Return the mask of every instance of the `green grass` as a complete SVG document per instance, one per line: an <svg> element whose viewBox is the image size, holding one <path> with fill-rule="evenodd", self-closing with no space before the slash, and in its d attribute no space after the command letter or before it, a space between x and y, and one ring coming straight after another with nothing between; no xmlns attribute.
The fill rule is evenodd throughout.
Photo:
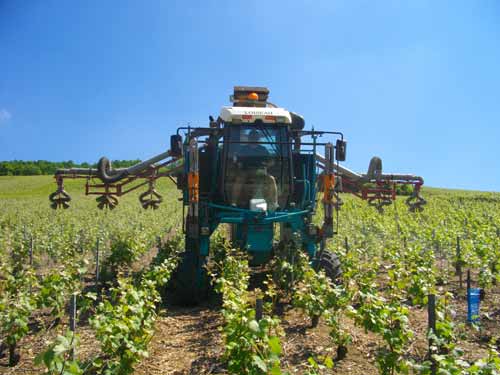
<svg viewBox="0 0 500 375"><path fill-rule="evenodd" d="M50 194L56 190L57 186L53 176L0 176L0 199L34 198L47 199ZM64 184L65 190L73 196L81 195L85 195L85 180L81 179L79 180L65 179ZM159 181L158 184L159 190L170 190L173 186L172 182L164 180L166 181ZM142 191L141 192L147 189L144 187L138 191Z"/></svg>
<svg viewBox="0 0 500 375"><path fill-rule="evenodd" d="M25 197L34 198L47 198L50 194L56 190L56 186L54 178L51 176L0 176L0 198L21 198ZM68 192L74 192L80 190L84 185L83 181L70 180L65 183L65 187Z"/></svg>
<svg viewBox="0 0 500 375"><path fill-rule="evenodd" d="M49 195L57 189L55 179L51 176L0 176L0 203L5 203L1 206L5 210L17 210L22 206L23 210L38 207L53 213L49 208ZM482 201L496 204L500 203L500 193L494 193L424 187L423 196L429 203L426 208L431 209L430 202L450 199L464 201ZM94 213L98 206L95 201L95 196L85 196L85 180L65 179L65 189L72 198L71 205L74 209L78 207L84 207ZM163 209L176 207L180 211L182 206L178 200L182 195L171 181L166 179L162 179L157 182L157 189L164 198L162 205ZM137 190L119 198L121 211L128 206L138 209L140 205L138 201L139 194L147 189L145 185ZM343 194L342 198L345 202L350 201L359 202L363 206L362 202L349 194ZM401 202L408 198L402 195L397 200ZM95 179L95 183L101 182Z"/></svg>

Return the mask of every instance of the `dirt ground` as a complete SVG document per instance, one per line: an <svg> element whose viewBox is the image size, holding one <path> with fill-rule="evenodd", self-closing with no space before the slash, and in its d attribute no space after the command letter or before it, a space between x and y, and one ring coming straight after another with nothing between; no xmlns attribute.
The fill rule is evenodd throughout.
<svg viewBox="0 0 500 375"><path fill-rule="evenodd" d="M218 302L208 302L200 306L188 308L175 306L168 306L160 310L156 325L156 331L149 348L149 357L144 359L137 367L135 373L139 375L155 374L227 374L222 360L223 342L220 330L223 323ZM297 310L285 305L282 317L282 326L285 334L282 339L282 368L293 374L302 374L306 372L308 358L328 355L335 359L336 347L332 345L328 333L328 329L322 321L316 328L310 328L310 321ZM382 342L379 337L354 325L352 321L344 318L342 324L352 336L352 342L349 346L346 358L335 363L335 368L324 373L363 375L378 374L375 362L376 351ZM67 326L67 322L63 320L62 324L50 329L39 329L51 323L45 311L33 318L32 331L19 344L21 359L17 366L11 368L7 367L7 354L5 350L0 360L0 374L40 374L44 370L33 365L34 357L44 349L47 341L51 340ZM493 336L500 336L500 287L489 289L481 306L481 329L477 331L469 327L462 328L466 338L460 342L459 346L464 349L467 360L474 360L485 354L488 340ZM425 357L427 349L426 333L427 325L427 312L425 308L410 307L410 323L415 335L410 346L410 358L421 359ZM77 355L81 359L91 358L99 353L99 344L95 339L89 326L83 318L77 330L81 340ZM452 290L456 288L457 297L455 301L456 321L465 321L466 315L465 291L458 289L458 284L448 286Z"/></svg>
<svg viewBox="0 0 500 375"><path fill-rule="evenodd" d="M155 327L155 334L149 346L149 355L136 368L135 374L142 375L227 374L222 360L223 348L223 340L221 330L223 322L220 310L220 303L216 297L211 300L197 307L164 306L159 312ZM335 358L337 348L332 344L327 326L321 321L316 328L310 328L310 319L286 303L280 317L284 334L282 338L282 369L292 374L302 374L306 372L309 357L317 358L326 355ZM30 333L19 342L20 362L14 367L7 367L8 361L7 349L0 354L0 374L43 374L43 368L34 366L34 357L46 348L47 343L63 332L68 323L66 318L58 325L54 325L47 311L38 311L32 320ZM323 373L365 375L378 374L375 359L377 350L382 344L381 338L370 332L366 332L347 318L343 318L341 324L352 337L352 342L348 346L347 356L342 361L336 361L334 369ZM473 361L486 354L487 344L491 337L500 337L500 285L487 290L484 300L481 304L481 322L479 331L466 325L460 330L464 338L459 342L459 346L463 349L467 360ZM417 361L423 359L427 352L427 311L425 307L410 306L410 325L415 334L409 348L409 358ZM90 359L99 354L99 345L88 324L88 317L80 316L77 332L80 337L77 357L82 360ZM458 277L442 288L454 293L455 298L452 303L456 322L466 322L467 308L465 282L460 289ZM135 268L147 266L156 253L156 249L152 248ZM381 272L377 285L385 285L384 276ZM172 236L172 232L165 235L165 240ZM87 282L92 284L92 277ZM478 278L473 273L473 279Z"/></svg>
<svg viewBox="0 0 500 375"><path fill-rule="evenodd" d="M206 374L227 374L221 359L223 352L223 342L220 330L223 323L218 305L213 303L193 308L182 308L171 306L163 311L156 324L156 333L151 343L150 357L142 361L136 372L141 375L152 374L173 374L177 375ZM289 305L284 308L281 318L281 323L284 333L282 340L282 368L292 374L304 374L307 369L307 361L310 356L316 358L326 355L335 358L337 348L333 345L329 336L329 328L322 322L315 328L311 328L309 318ZM382 344L381 339L371 332L366 332L345 317L341 322L352 337L346 358L335 363L335 368L324 373L363 375L379 374L375 360L377 348ZM488 340L493 336L500 335L500 288L496 287L488 291L482 304L481 329L477 331L470 327L465 326L462 330L466 338L459 341L459 346L464 350L466 359L472 361L486 354ZM423 360L427 352L427 308L411 306L410 311L410 325L415 334L410 346L409 357L415 360ZM457 284L457 298L453 307L456 312L455 320L464 322L466 318L466 308L465 291L459 289ZM456 285L449 285L452 290Z"/></svg>

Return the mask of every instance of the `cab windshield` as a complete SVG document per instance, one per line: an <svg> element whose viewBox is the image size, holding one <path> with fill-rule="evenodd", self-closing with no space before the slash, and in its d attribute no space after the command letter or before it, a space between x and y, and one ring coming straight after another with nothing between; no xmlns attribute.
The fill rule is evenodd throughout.
<svg viewBox="0 0 500 375"><path fill-rule="evenodd" d="M249 125L231 125L225 143L227 147L227 158L225 180L225 192L230 204L243 208L250 208L250 200L255 199L265 200L268 210L273 211L285 207L289 196L290 176L290 164L287 128L282 125L262 125L253 124Z"/></svg>

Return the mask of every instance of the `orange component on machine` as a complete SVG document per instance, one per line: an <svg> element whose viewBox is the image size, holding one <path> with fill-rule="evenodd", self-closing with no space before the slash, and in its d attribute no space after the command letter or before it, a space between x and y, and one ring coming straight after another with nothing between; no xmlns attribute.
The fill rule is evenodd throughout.
<svg viewBox="0 0 500 375"><path fill-rule="evenodd" d="M192 172L188 173L188 182L189 200L191 203L200 201L199 200L199 174L195 172Z"/></svg>
<svg viewBox="0 0 500 375"><path fill-rule="evenodd" d="M323 202L328 203L326 202L331 202L333 198L334 189L335 185L335 176L332 174L324 174L322 180L323 178L323 190L324 194L323 198Z"/></svg>

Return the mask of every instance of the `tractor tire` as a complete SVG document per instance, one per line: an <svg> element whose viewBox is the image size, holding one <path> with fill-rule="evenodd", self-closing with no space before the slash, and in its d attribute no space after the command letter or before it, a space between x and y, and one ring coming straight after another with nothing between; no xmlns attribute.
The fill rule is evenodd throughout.
<svg viewBox="0 0 500 375"><path fill-rule="evenodd" d="M334 283L340 283L342 275L341 264L339 259L337 255L330 251L325 250L322 255L319 263L320 269L324 270L326 276L330 278Z"/></svg>
<svg viewBox="0 0 500 375"><path fill-rule="evenodd" d="M173 303L184 306L191 306L198 305L202 300L206 299L208 290L208 279L205 268L206 256L199 256L199 252L195 244L196 240L192 240L186 237L186 251L182 254L179 266L172 276L170 287L173 297Z"/></svg>

